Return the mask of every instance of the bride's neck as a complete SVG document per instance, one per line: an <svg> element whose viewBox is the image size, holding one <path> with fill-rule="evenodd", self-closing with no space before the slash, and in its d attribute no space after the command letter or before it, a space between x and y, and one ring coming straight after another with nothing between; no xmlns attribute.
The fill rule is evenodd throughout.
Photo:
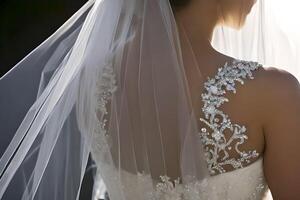
<svg viewBox="0 0 300 200"><path fill-rule="evenodd" d="M212 55L216 52L211 44L214 29L218 24L219 20L217 7L215 1L206 1L204 6L203 1L192 1L190 4L183 8L175 11L175 16L178 26L180 34L184 34L189 40L194 52L199 55L204 56Z"/></svg>

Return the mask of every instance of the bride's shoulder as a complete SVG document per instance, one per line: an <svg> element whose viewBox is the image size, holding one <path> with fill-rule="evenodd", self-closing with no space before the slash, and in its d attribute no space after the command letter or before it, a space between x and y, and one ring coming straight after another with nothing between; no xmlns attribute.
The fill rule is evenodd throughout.
<svg viewBox="0 0 300 200"><path fill-rule="evenodd" d="M258 70L256 74L256 78L255 89L256 95L260 100L264 109L269 111L264 113L269 114L266 118L271 118L275 116L273 112L278 112L278 114L286 111L280 109L285 108L286 110L291 109L295 109L296 107L300 107L300 87L298 79L291 73L283 69L272 67L261 66L259 70Z"/></svg>
<svg viewBox="0 0 300 200"><path fill-rule="evenodd" d="M298 105L300 109L300 86L298 81L296 77L291 73L285 70L279 68L273 67L269 67L255 62L251 62L255 67L255 65L259 66L253 73L254 80L249 81L245 90L241 90L241 91L249 102L248 106L252 105L255 108L260 108L255 110L258 112L257 115L265 119L269 119L274 116L273 114L276 110L279 113L285 112L278 108L287 107L294 107Z"/></svg>
<svg viewBox="0 0 300 200"><path fill-rule="evenodd" d="M300 136L299 132L300 114L300 87L298 79L288 71L274 67L262 67L257 74L257 80L260 87L257 89L259 93L258 96L262 103L262 110L259 114L263 116L263 126L265 142L267 147L264 153L264 171L273 196L282 199L295 199L295 197L299 195L299 189L295 186L300 184L300 177L299 173L300 162L299 151L300 149L299 144Z"/></svg>
<svg viewBox="0 0 300 200"><path fill-rule="evenodd" d="M296 91L300 89L299 86L299 82L297 78L291 73L283 69L272 67L261 66L258 71L256 75L256 77L258 84L262 87L258 87L262 89L261 91L274 97L274 95L289 95L296 90Z"/></svg>
<svg viewBox="0 0 300 200"><path fill-rule="evenodd" d="M281 68L274 67L270 66L263 66L261 67L262 75L263 75L270 80L283 81L285 83L290 83L292 81L297 81L297 78L291 73Z"/></svg>
<svg viewBox="0 0 300 200"><path fill-rule="evenodd" d="M247 60L242 60L234 58L230 58L233 60L233 65L239 66L237 65L242 63L243 69L245 66L246 71L251 70L254 78L254 80L248 83L247 92L253 92L259 97L273 98L277 96L288 95L294 91L300 90L298 79L291 73L281 68L263 65L261 63Z"/></svg>

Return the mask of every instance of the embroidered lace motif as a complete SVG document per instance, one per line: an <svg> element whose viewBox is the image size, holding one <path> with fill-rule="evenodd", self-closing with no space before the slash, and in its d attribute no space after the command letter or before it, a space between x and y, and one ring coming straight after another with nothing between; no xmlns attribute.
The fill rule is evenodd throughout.
<svg viewBox="0 0 300 200"><path fill-rule="evenodd" d="M93 149L94 151L96 150L98 155L98 153L103 153L104 148L108 148L110 143L110 139L108 134L107 133L106 125L107 121L106 117L108 113L107 108L107 104L111 99L113 94L117 89L115 77L115 75L112 67L111 64L106 64L108 65L105 65L100 73L100 77L97 83L97 91L96 95L97 101L97 107L96 111L98 120L97 126L95 128L95 141Z"/></svg>
<svg viewBox="0 0 300 200"><path fill-rule="evenodd" d="M245 126L232 123L227 114L218 109L223 103L229 101L226 97L222 96L226 93L226 90L236 93L235 85L235 81L237 81L244 85L243 79L249 78L253 80L252 71L254 70L261 66L261 65L256 62L247 61L243 61L235 59L230 66L227 62L224 66L219 68L217 75L213 78L208 78L207 82L204 84L206 92L201 95L204 103L202 110L205 115L205 119L200 117L200 121L206 124L211 129L211 133L205 128L201 128L199 135L201 140L205 147L207 163L211 174L222 173L226 172L223 166L230 165L235 169L242 168L245 163L250 163L250 159L260 156L255 150L246 152L239 149L239 146L243 144L248 138L246 134L246 128ZM230 156L228 152L232 150L234 141L235 142L234 149L239 155L241 157L237 159ZM230 139L226 138L224 132L226 129L230 129Z"/></svg>
<svg viewBox="0 0 300 200"><path fill-rule="evenodd" d="M218 108L225 102L230 101L225 97L223 97L227 90L236 93L235 85L235 81L237 81L244 85L243 79L249 78L253 80L252 71L262 66L255 62L243 61L235 59L230 66L227 63L222 67L218 69L217 75L212 79L208 77L208 81L204 84L206 92L201 95L204 103L202 110L205 116L205 119L201 118L199 119L212 129L212 133L209 133L206 128L202 128L199 134L202 142L206 147L206 156L210 173L214 174L217 172L222 173L226 172L223 166L230 165L236 169L243 168L245 162L249 164L251 157L252 159L260 155L255 150L246 152L239 149L239 146L245 142L248 138L246 134L246 127L232 123L228 116L220 110ZM233 188L230 184L222 185L223 189L219 188L215 188L209 184L211 180L205 179L200 182L189 183L185 185L179 184L180 178L172 182L168 176L161 176L161 182L156 185L155 191L152 195L151 200L174 200L201 199L210 199L213 191L217 189L219 193L216 196L224 198L228 195L227 192ZM258 177L247 176L249 180L243 180L250 183L258 181L258 183L251 195L246 199L257 199L263 191L267 189L263 174ZM232 150L232 143L236 142L234 149L240 156L240 158L230 158L228 151ZM230 138L226 140L224 132L228 128L232 133ZM210 149L207 145L211 145ZM222 157L219 155L225 155Z"/></svg>
<svg viewBox="0 0 300 200"><path fill-rule="evenodd" d="M225 64L224 68L219 68L218 73L214 79L210 79L205 83L206 93L202 94L202 98L204 102L203 112L205 113L205 119L200 119L205 123L213 130L210 138L210 133L204 128L201 129L200 137L203 143L213 145L214 149L208 149L208 157L209 169L213 172L216 170L220 172L226 172L222 167L226 164L231 164L236 168L243 168L243 162L259 155L254 151L245 152L238 149L239 145L244 143L247 138L245 134L246 128L230 122L229 117L217 108L229 100L222 96L227 92L224 90L235 92L235 81L243 82L242 78L248 77L253 80L251 71L259 67L258 63L235 60L231 65ZM138 184L137 187L132 187L134 194L139 187L142 190L149 200L193 200L220 199L231 199L231 195L239 186L249 188L251 192L245 194L246 199L253 200L260 199L262 193L267 187L264 179L261 160L243 169L247 171L233 172L236 174L227 174L223 177L216 176L207 178L201 181L197 181L184 184L180 184L180 178L172 182L167 175L161 176L161 182L157 183L154 190L149 189L152 184L152 180L149 174L137 173ZM107 104L112 97L117 88L112 66L108 65L103 68L101 76L97 84L98 88L97 96L98 102L97 113L101 114L96 132L95 144L94 149L96 157L101 160L99 156L109 149L109 137L107 134L106 126ZM235 140L238 140L235 149L241 155L241 159L236 159L230 158L228 152L226 155L226 149L231 150L230 144ZM226 141L223 132L227 127L233 132L230 140ZM117 175L107 169L107 172L116 183L120 182ZM224 151L225 155L220 162L218 162L219 156L218 151ZM217 116L221 116L222 120L220 124ZM147 189L143 190L143 186L151 185ZM233 179L237 179L242 181L233 181ZM242 186L242 182L248 186ZM239 172L241 176L237 175Z"/></svg>
<svg viewBox="0 0 300 200"><path fill-rule="evenodd" d="M203 182L199 182L191 183L187 185L182 186L184 185L179 184L177 179L174 183L173 183L168 176L162 176L161 178L162 182L157 184L155 193L151 196L150 200L202 200L210 199L210 197L212 193L209 193L207 189L212 192L218 188L215 187L211 187L213 188L208 187L208 183L207 179L204 179ZM261 183L256 187L254 191L249 197L245 197L245 199L250 200L255 200L259 198L263 192L267 187L265 184ZM226 198L226 195L228 192L225 185L223 190L219 190L217 195L221 198ZM231 189L231 186L227 187Z"/></svg>

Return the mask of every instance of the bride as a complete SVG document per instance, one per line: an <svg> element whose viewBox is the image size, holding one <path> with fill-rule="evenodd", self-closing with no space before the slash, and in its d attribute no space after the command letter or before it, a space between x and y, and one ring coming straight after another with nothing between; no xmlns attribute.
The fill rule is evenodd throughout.
<svg viewBox="0 0 300 200"><path fill-rule="evenodd" d="M92 199L100 199L107 190L106 198L113 200L209 200L231 199L236 200L256 199L300 199L300 176L299 135L300 92L297 78L289 72L264 65L273 60L285 59L285 54L293 49L284 42L287 36L274 31L276 26L265 19L268 13L268 1L244 0L90 0L56 32L0 79L1 98L0 103L1 135L11 135L11 140L0 160L0 199L46 199L69 200L78 199L90 153L97 169ZM280 55L267 46L276 42ZM286 62L295 59L292 53Z"/></svg>

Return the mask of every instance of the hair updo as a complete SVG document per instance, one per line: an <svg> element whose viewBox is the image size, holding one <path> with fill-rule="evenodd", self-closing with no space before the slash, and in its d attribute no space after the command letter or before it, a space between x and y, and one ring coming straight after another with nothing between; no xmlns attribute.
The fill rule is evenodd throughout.
<svg viewBox="0 0 300 200"><path fill-rule="evenodd" d="M191 0L169 0L171 5L171 6L175 8L176 7L182 7L187 5L190 1Z"/></svg>

